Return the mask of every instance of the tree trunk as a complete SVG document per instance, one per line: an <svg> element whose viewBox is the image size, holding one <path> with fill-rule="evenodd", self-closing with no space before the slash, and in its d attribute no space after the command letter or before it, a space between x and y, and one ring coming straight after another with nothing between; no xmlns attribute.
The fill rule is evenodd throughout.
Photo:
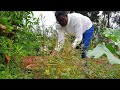
<svg viewBox="0 0 120 90"><path fill-rule="evenodd" d="M110 17L110 13L108 13L108 22L107 26L109 29L110 25L110 20L109 22Z"/></svg>

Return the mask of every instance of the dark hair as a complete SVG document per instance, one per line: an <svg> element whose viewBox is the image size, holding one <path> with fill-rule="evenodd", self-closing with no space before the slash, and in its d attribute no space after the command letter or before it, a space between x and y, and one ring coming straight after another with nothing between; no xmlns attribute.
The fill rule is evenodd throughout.
<svg viewBox="0 0 120 90"><path fill-rule="evenodd" d="M55 13L55 17L58 18L60 16L66 16L67 15L67 11L56 11Z"/></svg>

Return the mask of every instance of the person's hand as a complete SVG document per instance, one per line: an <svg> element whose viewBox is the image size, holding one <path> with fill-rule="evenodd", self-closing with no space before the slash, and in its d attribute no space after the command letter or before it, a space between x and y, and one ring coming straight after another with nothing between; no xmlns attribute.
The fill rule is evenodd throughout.
<svg viewBox="0 0 120 90"><path fill-rule="evenodd" d="M56 50L52 50L51 55L51 56L55 56L57 53L57 51Z"/></svg>

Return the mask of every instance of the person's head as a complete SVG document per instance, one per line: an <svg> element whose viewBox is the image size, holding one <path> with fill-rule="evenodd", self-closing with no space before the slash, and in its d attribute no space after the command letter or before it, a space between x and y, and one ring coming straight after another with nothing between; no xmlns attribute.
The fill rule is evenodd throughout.
<svg viewBox="0 0 120 90"><path fill-rule="evenodd" d="M65 11L56 11L55 14L56 19L61 26L63 26L63 27L67 25L68 19L67 12Z"/></svg>

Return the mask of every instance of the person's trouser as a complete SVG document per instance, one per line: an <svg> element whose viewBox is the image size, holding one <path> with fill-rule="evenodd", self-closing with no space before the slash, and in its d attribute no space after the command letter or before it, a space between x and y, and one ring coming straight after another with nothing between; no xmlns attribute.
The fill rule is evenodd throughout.
<svg viewBox="0 0 120 90"><path fill-rule="evenodd" d="M94 30L94 26L91 27L91 28L86 31L83 35L82 44L81 42L82 47L82 51L81 58L86 58L87 57L86 52L86 51L88 48L90 44L90 42L93 36Z"/></svg>

